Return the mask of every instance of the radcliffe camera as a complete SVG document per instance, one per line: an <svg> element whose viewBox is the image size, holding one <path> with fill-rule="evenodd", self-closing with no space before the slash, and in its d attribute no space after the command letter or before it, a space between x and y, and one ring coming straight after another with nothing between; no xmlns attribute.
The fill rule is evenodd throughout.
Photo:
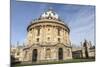
<svg viewBox="0 0 100 67"><path fill-rule="evenodd" d="M95 6L85 5L64 4L53 3L29 2L24 2L12 0L11 3L11 48L10 54L11 60L11 66L22 66L33 65L52 64L67 63L86 62L91 62L95 61L95 20Z"/></svg>

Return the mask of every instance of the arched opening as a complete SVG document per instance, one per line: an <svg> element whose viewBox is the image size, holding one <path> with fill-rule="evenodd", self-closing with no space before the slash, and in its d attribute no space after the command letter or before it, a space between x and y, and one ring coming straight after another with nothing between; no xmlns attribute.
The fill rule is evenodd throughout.
<svg viewBox="0 0 100 67"><path fill-rule="evenodd" d="M46 58L51 58L51 52L50 48L47 48L46 51Z"/></svg>
<svg viewBox="0 0 100 67"><path fill-rule="evenodd" d="M33 62L37 61L37 57L38 53L37 55L37 49L34 49L32 55L32 60Z"/></svg>
<svg viewBox="0 0 100 67"><path fill-rule="evenodd" d="M63 60L63 48L59 48L58 51L58 58L59 60Z"/></svg>

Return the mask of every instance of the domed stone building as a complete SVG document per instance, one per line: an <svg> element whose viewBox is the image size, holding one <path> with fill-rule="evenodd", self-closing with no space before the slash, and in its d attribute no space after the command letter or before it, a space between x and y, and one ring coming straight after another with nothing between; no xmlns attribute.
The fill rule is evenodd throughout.
<svg viewBox="0 0 100 67"><path fill-rule="evenodd" d="M48 9L48 10L41 14L39 18L35 20L33 20L29 26L27 28L27 43L26 41L27 46L23 49L23 61L29 61L33 62L42 61L56 61L63 60L72 59L72 57L71 44L69 34L70 36L70 30L68 26L64 24L64 22L59 18L58 14L51 9Z"/></svg>

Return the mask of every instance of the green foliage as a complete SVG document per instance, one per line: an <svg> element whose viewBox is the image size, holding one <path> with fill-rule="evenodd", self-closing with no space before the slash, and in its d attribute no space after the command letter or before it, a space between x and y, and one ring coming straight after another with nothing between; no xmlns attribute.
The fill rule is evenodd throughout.
<svg viewBox="0 0 100 67"><path fill-rule="evenodd" d="M25 66L38 65L44 65L51 64L55 64L68 63L72 63L85 62L91 62L96 60L94 59L74 59L70 60L58 61L46 62L37 62L39 63L34 62L29 64L24 63L20 64L16 64L15 66Z"/></svg>

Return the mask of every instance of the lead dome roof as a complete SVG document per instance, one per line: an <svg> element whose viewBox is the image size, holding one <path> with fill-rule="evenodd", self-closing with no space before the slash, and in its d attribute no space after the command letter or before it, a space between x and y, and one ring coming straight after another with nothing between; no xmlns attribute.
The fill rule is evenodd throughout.
<svg viewBox="0 0 100 67"><path fill-rule="evenodd" d="M40 16L40 18L53 19L57 19L55 20L59 19L59 17L57 13L51 9L46 10L48 11L43 12Z"/></svg>

